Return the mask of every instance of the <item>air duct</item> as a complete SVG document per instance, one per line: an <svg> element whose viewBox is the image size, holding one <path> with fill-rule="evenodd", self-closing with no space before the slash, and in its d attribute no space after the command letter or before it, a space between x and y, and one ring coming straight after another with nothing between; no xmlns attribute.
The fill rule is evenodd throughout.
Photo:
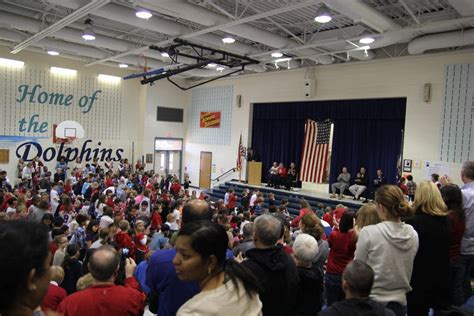
<svg viewBox="0 0 474 316"><path fill-rule="evenodd" d="M456 47L463 46L474 45L474 29L468 29L470 30L463 31L447 32L445 33L428 35L416 38L408 44L408 52L411 54L421 54L426 51L436 49Z"/></svg>

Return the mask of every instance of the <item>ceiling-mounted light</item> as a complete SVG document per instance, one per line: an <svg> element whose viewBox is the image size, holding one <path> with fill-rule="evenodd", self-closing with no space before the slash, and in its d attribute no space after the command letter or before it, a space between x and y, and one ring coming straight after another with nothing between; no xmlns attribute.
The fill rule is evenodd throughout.
<svg viewBox="0 0 474 316"><path fill-rule="evenodd" d="M209 68L216 68L217 66L217 64L215 63L208 63L207 66Z"/></svg>
<svg viewBox="0 0 474 316"><path fill-rule="evenodd" d="M169 58L170 57L168 52L161 52L161 56L165 58Z"/></svg>
<svg viewBox="0 0 474 316"><path fill-rule="evenodd" d="M280 58L284 55L280 52L274 52L270 54L272 55L271 56L274 58Z"/></svg>
<svg viewBox="0 0 474 316"><path fill-rule="evenodd" d="M286 58L281 58L274 60L275 63L286 62L291 60L293 58L288 57Z"/></svg>
<svg viewBox="0 0 474 316"><path fill-rule="evenodd" d="M56 56L59 55L59 52L52 50L48 50L47 53L48 54L52 56Z"/></svg>
<svg viewBox="0 0 474 316"><path fill-rule="evenodd" d="M58 67L50 67L50 69L51 73L56 74L69 76L73 76L76 75L77 71L78 70L64 68Z"/></svg>
<svg viewBox="0 0 474 316"><path fill-rule="evenodd" d="M331 13L330 12L328 8L324 5L322 5L318 10L315 19L315 21L319 23L327 23L331 21L332 19Z"/></svg>
<svg viewBox="0 0 474 316"><path fill-rule="evenodd" d="M361 34L361 38L359 39L359 43L362 44L370 44L374 42L375 40L369 32L365 31Z"/></svg>
<svg viewBox="0 0 474 316"><path fill-rule="evenodd" d="M91 41L96 39L95 34L92 27L93 21L89 18L85 21L86 27L83 32L82 37L83 39L87 41Z"/></svg>
<svg viewBox="0 0 474 316"><path fill-rule="evenodd" d="M118 68L128 68L128 64L122 63L121 62L118 66L120 67Z"/></svg>
<svg viewBox="0 0 474 316"><path fill-rule="evenodd" d="M222 42L225 44L231 44L235 42L236 41L232 36L228 35L227 35L222 38Z"/></svg>
<svg viewBox="0 0 474 316"><path fill-rule="evenodd" d="M17 68L22 67L24 66L24 62L22 61L15 60L3 58L0 58L0 65L3 66L13 67Z"/></svg>
<svg viewBox="0 0 474 316"><path fill-rule="evenodd" d="M141 8L137 8L135 13L136 17L143 19L149 20L147 19L149 19L153 16L151 12L145 9Z"/></svg>

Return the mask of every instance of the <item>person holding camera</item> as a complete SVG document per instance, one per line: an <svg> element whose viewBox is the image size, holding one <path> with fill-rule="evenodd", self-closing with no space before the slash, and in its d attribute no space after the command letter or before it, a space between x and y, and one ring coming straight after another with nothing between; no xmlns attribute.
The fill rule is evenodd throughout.
<svg viewBox="0 0 474 316"><path fill-rule="evenodd" d="M98 316L103 315L142 315L144 311L145 295L139 289L139 285L133 274L137 265L132 258L125 258L125 286L115 285L114 282L120 267L120 255L115 249L105 244L93 252L88 263L88 267L94 281L93 286L81 291L75 293L65 298L60 304L57 311L61 313L65 316L72 315L94 315Z"/></svg>

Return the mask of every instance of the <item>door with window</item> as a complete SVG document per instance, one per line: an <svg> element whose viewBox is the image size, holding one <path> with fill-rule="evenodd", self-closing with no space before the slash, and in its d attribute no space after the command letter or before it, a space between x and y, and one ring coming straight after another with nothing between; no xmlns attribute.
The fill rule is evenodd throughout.
<svg viewBox="0 0 474 316"><path fill-rule="evenodd" d="M155 173L165 176L169 174L174 175L181 181L182 150L182 139L173 139L155 138L155 152L154 167Z"/></svg>

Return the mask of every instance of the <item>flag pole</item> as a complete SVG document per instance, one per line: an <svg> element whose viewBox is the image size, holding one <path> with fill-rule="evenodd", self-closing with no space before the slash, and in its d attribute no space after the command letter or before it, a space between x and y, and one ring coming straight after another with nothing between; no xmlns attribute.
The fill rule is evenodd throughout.
<svg viewBox="0 0 474 316"><path fill-rule="evenodd" d="M242 180L241 181L242 174L242 162L239 169L239 181L241 184ZM239 146L243 145L242 144L242 131L241 129L240 140L240 144ZM241 151L239 147L239 155L241 155Z"/></svg>

